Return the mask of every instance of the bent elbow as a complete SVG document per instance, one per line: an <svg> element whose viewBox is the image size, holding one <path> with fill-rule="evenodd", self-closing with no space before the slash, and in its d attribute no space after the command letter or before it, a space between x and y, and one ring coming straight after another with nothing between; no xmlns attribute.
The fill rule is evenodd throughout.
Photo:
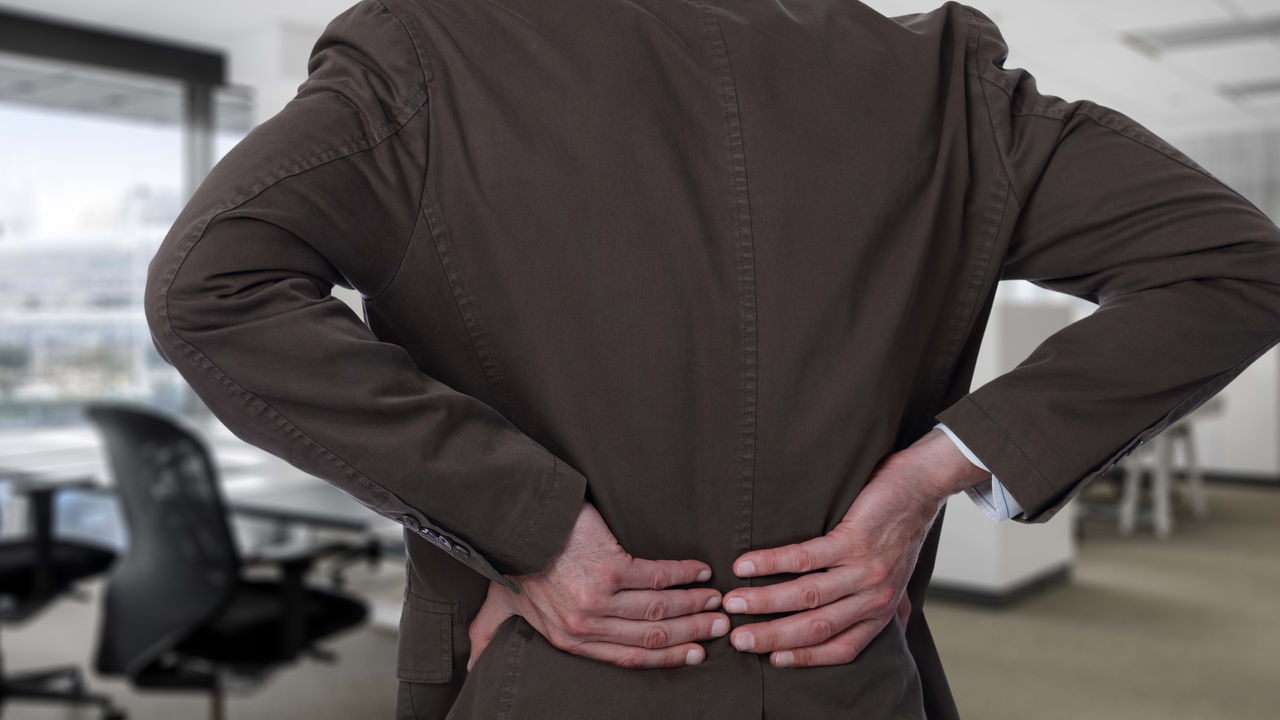
<svg viewBox="0 0 1280 720"><path fill-rule="evenodd" d="M167 237L149 263L143 295L144 314L154 347L163 360L173 366L176 355L176 337L172 329L168 299L173 272L177 263L173 256L171 240Z"/></svg>

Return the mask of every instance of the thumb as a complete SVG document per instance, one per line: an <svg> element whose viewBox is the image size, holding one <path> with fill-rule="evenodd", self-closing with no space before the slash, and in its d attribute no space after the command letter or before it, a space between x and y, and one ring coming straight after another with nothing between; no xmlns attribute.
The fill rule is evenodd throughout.
<svg viewBox="0 0 1280 720"><path fill-rule="evenodd" d="M471 648L466 670L470 671L475 661L482 653L492 639L497 629L507 617L516 614L501 598L500 593L505 589L491 581L486 599L468 628Z"/></svg>

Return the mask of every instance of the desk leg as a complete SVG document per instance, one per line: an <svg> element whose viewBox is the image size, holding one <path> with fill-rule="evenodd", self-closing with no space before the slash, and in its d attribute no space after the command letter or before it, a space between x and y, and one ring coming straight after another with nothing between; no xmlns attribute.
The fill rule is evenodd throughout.
<svg viewBox="0 0 1280 720"><path fill-rule="evenodd" d="M1171 535L1173 524L1171 505L1171 481L1173 446L1172 438L1162 434L1153 441L1159 444L1156 450L1155 464L1153 476L1154 523L1156 535L1163 539Z"/></svg>
<svg viewBox="0 0 1280 720"><path fill-rule="evenodd" d="M1142 466L1141 457L1135 452L1128 458L1128 462L1124 463L1122 493L1119 505L1119 518L1118 531L1124 535L1130 535L1134 532L1142 473Z"/></svg>
<svg viewBox="0 0 1280 720"><path fill-rule="evenodd" d="M1189 426L1185 434L1185 452L1188 476L1187 483L1195 516L1199 519L1207 518L1207 505L1204 491L1203 472L1198 462L1198 457L1196 452L1194 426Z"/></svg>
<svg viewBox="0 0 1280 720"><path fill-rule="evenodd" d="M36 564L34 570L34 597L42 597L47 594L52 586L53 500L54 488L42 488L28 493L28 500L30 504L30 518L36 553Z"/></svg>

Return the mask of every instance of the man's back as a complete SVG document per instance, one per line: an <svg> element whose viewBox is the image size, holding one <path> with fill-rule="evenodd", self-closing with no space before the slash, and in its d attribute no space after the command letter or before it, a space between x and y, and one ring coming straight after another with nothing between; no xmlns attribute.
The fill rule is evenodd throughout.
<svg viewBox="0 0 1280 720"><path fill-rule="evenodd" d="M1053 400L1054 385L1129 380L1133 350L1067 367L1050 363L990 389L988 406L963 402L997 279L1023 276L1095 301L1187 278L1096 274L1126 253L1091 260L1117 233L1045 250L1012 229L1076 105L1036 94L999 66L1004 45L987 18L953 1L927 13L890 19L853 0L365 0L335 20L318 44L299 96L216 167L171 232L150 271L148 310L158 345L231 429L346 490L373 509L406 525L410 567L399 670L406 705L443 696L426 687L461 689L449 718L925 718L956 716L921 609L941 522L927 540L909 590L916 611L906 630L894 621L850 664L786 670L721 638L705 642L706 660L691 668L628 670L557 649L519 615L507 621L468 673L466 628L492 578L540 570L562 541L583 499L593 502L628 553L645 558L701 558L714 569L707 586L720 591L797 577L736 578L730 564L745 551L810 540L835 527L879 462L945 418L1015 490L1032 520L1044 520L1124 446L1174 420L1276 331L1274 287L1247 285L1251 311L1215 354L1178 368L1104 423L1084 423ZM1160 191L1187 187L1230 209L1241 231L1269 232L1259 213L1117 114L1090 103L1092 122L1171 176ZM1141 307L1045 344L1045 353L1083 351L1158 313ZM1275 237L1264 235L1248 258L1220 256L1219 276L1278 279ZM368 330L326 294L330 283L350 284L364 295ZM1009 437L1008 412L1047 395L1048 410L1026 409L1027 436ZM1080 442L1064 452L1040 442L1066 426ZM734 627L779 616L734 614ZM1167 338L1197 320L1157 328Z"/></svg>

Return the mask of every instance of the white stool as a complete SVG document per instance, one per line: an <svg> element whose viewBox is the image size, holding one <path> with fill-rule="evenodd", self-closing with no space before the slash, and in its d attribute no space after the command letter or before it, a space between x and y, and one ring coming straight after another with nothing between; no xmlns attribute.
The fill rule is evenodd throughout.
<svg viewBox="0 0 1280 720"><path fill-rule="evenodd" d="M1182 440L1187 470L1185 482L1195 517L1201 520L1208 515L1203 486L1203 473L1198 461L1191 418L1186 416L1147 442L1139 445L1130 454L1133 466L1123 467L1124 483L1119 508L1119 531L1123 534L1132 534L1135 528L1141 476L1146 457L1152 457L1152 482L1153 524L1156 535L1162 539L1170 536L1173 528L1172 498L1173 486L1172 466L1175 441ZM1196 416L1220 412L1222 405L1221 396L1212 398L1194 412Z"/></svg>

